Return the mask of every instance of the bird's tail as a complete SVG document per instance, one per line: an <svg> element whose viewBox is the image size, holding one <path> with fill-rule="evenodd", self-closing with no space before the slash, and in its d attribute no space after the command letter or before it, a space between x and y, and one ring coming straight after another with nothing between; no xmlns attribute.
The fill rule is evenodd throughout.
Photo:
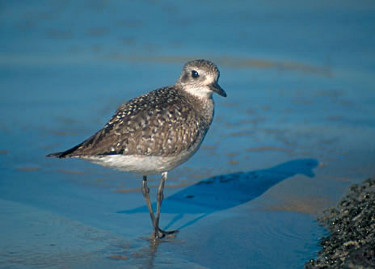
<svg viewBox="0 0 375 269"><path fill-rule="evenodd" d="M77 150L82 144L80 144L72 148L62 152L51 153L45 156L48 157L63 158L70 157L74 156L73 152Z"/></svg>
<svg viewBox="0 0 375 269"><path fill-rule="evenodd" d="M64 158L64 152L58 152L54 153L51 153L46 155L46 157L51 157L60 158Z"/></svg>

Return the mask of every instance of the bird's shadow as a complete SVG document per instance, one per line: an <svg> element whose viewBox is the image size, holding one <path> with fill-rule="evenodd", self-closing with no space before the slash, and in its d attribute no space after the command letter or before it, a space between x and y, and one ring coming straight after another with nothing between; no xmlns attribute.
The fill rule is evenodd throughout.
<svg viewBox="0 0 375 269"><path fill-rule="evenodd" d="M310 177L314 177L313 169L317 167L319 163L314 159L299 159L286 162L267 169L257 170L246 172L239 172L216 176L203 180L172 195L163 200L162 213L177 214L166 227L167 228L183 218L185 214L194 214L199 216L177 228L182 229L195 223L205 217L214 212L232 208L248 202L260 196L270 188L286 179L294 176L300 174ZM117 213L124 213L128 214L149 212L147 206L142 206L128 210L120 211Z"/></svg>

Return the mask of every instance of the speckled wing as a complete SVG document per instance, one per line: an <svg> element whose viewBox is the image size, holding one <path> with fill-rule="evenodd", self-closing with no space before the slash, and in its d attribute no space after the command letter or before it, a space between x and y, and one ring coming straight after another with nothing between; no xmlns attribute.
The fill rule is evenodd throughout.
<svg viewBox="0 0 375 269"><path fill-rule="evenodd" d="M210 124L202 119L192 105L179 90L172 87L168 87L159 89L134 99L125 104L121 105L115 114L105 127L81 144L63 153L59 157L79 157L118 154L128 155L165 156L173 156L179 153L187 150L201 143Z"/></svg>

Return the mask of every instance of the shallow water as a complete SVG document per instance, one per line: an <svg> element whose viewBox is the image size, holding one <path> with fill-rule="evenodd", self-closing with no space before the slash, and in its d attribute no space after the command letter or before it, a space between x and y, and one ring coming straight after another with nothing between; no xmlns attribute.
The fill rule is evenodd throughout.
<svg viewBox="0 0 375 269"><path fill-rule="evenodd" d="M0 213L0 267L13 268L113 268L126 266L130 268L301 268L305 262L317 254L319 238L326 233L314 219L323 209L335 203L350 185L375 174L375 132L374 51L375 5L369 2L340 1L305 3L294 1L273 2L253 1L235 3L216 1L214 5L197 1L181 2L51 1L30 3L10 2L0 4ZM155 246L148 241L152 226L140 190L141 179L136 175L109 170L83 161L47 159L44 155L75 145L103 126L121 102L156 88L174 83L185 61L195 58L207 58L216 62L221 71L220 85L229 93L226 99L215 95L216 111L215 120L199 152L189 161L169 174L162 211L161 223L164 228L180 230L176 238L170 238ZM154 200L158 180L156 176L149 179Z"/></svg>

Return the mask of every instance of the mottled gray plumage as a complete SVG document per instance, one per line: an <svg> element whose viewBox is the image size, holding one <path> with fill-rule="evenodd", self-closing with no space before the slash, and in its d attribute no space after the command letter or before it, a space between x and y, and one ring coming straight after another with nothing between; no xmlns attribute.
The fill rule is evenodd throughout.
<svg viewBox="0 0 375 269"><path fill-rule="evenodd" d="M69 152L63 153L61 157L80 157L98 155L120 154L127 155L166 156L171 156L176 155L182 151L187 150L194 144L203 139L213 118L201 115L199 110L202 106L201 102L194 97L188 96L182 90L175 87L166 87L151 92L136 98L121 106L105 127L73 150Z"/></svg>
<svg viewBox="0 0 375 269"><path fill-rule="evenodd" d="M78 145L63 152L49 154L48 157L66 158L67 157L82 158L107 167L144 174L142 192L147 202L154 228L154 238L159 238L169 233L159 228L160 205L163 198L163 189L167 176L167 172L189 159L199 148L208 130L213 118L214 108L212 93L215 92L225 97L227 93L218 85L219 71L214 63L204 60L195 60L185 64L181 74L175 85L158 89L136 98L120 106L110 121L94 135ZM162 179L158 190L157 211L155 217L149 198L149 190L147 186L147 174L162 173Z"/></svg>

